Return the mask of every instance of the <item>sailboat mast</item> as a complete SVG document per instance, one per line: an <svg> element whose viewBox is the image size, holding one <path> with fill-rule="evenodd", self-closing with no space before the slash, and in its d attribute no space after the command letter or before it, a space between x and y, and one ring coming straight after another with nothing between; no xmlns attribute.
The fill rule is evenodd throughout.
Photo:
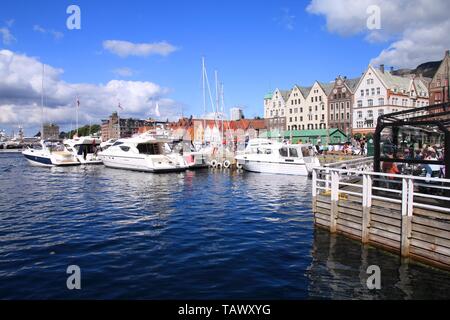
<svg viewBox="0 0 450 320"><path fill-rule="evenodd" d="M221 104L222 122L222 143L223 145L224 137L224 104L224 86L222 82L221 84L221 88L220 92L221 98Z"/></svg>
<svg viewBox="0 0 450 320"><path fill-rule="evenodd" d="M79 111L78 113L79 105L79 97L77 97L76 104L76 126L77 138L79 135Z"/></svg>
<svg viewBox="0 0 450 320"><path fill-rule="evenodd" d="M41 92L41 140L45 139L44 138L44 99L44 84L45 66L43 62L42 67L42 73Z"/></svg>
<svg viewBox="0 0 450 320"><path fill-rule="evenodd" d="M203 134L202 141L203 139L203 144L205 144L205 138L206 122L206 118L205 120L206 114L206 87L205 83L206 79L205 74L206 70L205 65L205 59L206 58L202 57L202 79L203 97L203 107L204 111L203 118Z"/></svg>

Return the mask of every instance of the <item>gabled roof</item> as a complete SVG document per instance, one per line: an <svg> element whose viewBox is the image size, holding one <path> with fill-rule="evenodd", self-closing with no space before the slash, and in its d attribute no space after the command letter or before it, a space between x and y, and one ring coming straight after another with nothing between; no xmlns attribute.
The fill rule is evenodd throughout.
<svg viewBox="0 0 450 320"><path fill-rule="evenodd" d="M334 87L334 82L328 83L322 82L318 82L319 84L322 88L327 96L329 96L332 91Z"/></svg>
<svg viewBox="0 0 450 320"><path fill-rule="evenodd" d="M349 79L345 79L345 81L344 81L347 86L352 93L355 93L357 86L361 78L362 77L358 77L358 78Z"/></svg>
<svg viewBox="0 0 450 320"><path fill-rule="evenodd" d="M308 87L296 85L299 89L305 99L306 99L306 98L309 94L312 88L313 87Z"/></svg>
<svg viewBox="0 0 450 320"><path fill-rule="evenodd" d="M279 90L281 95L285 102L286 101L288 100L291 93L291 90Z"/></svg>

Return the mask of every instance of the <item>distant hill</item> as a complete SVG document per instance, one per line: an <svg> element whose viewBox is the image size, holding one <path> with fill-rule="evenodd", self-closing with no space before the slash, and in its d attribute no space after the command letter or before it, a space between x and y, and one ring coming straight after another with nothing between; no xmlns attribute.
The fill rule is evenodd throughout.
<svg viewBox="0 0 450 320"><path fill-rule="evenodd" d="M424 77L429 78L433 78L442 61L434 61L430 62L427 62L419 65L417 68L413 69L402 69L395 70L391 73L399 76L416 75L422 74Z"/></svg>

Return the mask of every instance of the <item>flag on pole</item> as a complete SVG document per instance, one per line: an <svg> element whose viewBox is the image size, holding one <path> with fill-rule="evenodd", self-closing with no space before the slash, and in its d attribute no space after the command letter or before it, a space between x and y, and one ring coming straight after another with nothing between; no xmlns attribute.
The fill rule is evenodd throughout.
<svg viewBox="0 0 450 320"><path fill-rule="evenodd" d="M121 110L123 110L123 107L122 107L120 102L119 101L118 108Z"/></svg>
<svg viewBox="0 0 450 320"><path fill-rule="evenodd" d="M157 101L155 109L155 113L157 117L160 117L161 115L160 116L159 105Z"/></svg>
<svg viewBox="0 0 450 320"><path fill-rule="evenodd" d="M77 102L76 100L77 106L78 109L80 106L80 101L78 97L77 98Z"/></svg>

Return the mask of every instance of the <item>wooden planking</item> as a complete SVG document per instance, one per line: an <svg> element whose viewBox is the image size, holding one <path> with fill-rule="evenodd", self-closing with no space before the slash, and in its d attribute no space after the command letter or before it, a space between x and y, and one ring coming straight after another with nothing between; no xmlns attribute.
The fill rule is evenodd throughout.
<svg viewBox="0 0 450 320"><path fill-rule="evenodd" d="M372 227L370 229L370 235L372 235L373 234L386 239L398 242L399 247L400 246L401 236L398 234L397 234L380 229Z"/></svg>
<svg viewBox="0 0 450 320"><path fill-rule="evenodd" d="M417 216L413 216L413 223L414 223L434 228L439 229L441 229L436 231L440 233L440 230L446 231L450 230L450 223L446 222L443 222L435 219L425 218Z"/></svg>
<svg viewBox="0 0 450 320"><path fill-rule="evenodd" d="M450 260L450 249L443 246L441 246L427 242L419 240L412 238L411 241L411 245L431 252L435 252L448 257Z"/></svg>
<svg viewBox="0 0 450 320"><path fill-rule="evenodd" d="M401 220L401 211L399 210L389 209L381 207L376 206L372 206L371 209L371 214L374 214L384 216L388 218Z"/></svg>
<svg viewBox="0 0 450 320"><path fill-rule="evenodd" d="M448 231L441 230L431 227L425 226L420 224L414 223L414 219L413 221L412 226L412 231L414 232L418 232L426 234L433 236L436 236L445 239L450 239L450 232Z"/></svg>
<svg viewBox="0 0 450 320"><path fill-rule="evenodd" d="M412 220L412 226L411 237L407 237L410 243L409 250L410 256L415 259L442 267L450 268L450 214L429 210L414 208L414 214ZM395 252L400 252L402 225L401 205L385 201L374 199L370 211L370 225L368 239L368 243ZM362 240L362 225L363 209L360 197L349 195L347 200L339 200L337 208L336 232L354 239ZM331 198L328 194L316 197L315 206L315 221L318 226L330 230L331 204ZM349 189L343 188L342 193Z"/></svg>
<svg viewBox="0 0 450 320"><path fill-rule="evenodd" d="M412 238L419 240L420 240L433 244L443 246L449 248L450 248L450 239L445 239L430 235L421 233L419 232L412 231Z"/></svg>
<svg viewBox="0 0 450 320"><path fill-rule="evenodd" d="M356 230L360 233L361 233L362 228L361 223L354 223L354 222L341 219L338 219L337 222L338 225L343 225L341 226L349 227Z"/></svg>
<svg viewBox="0 0 450 320"><path fill-rule="evenodd" d="M385 223L381 223L377 221L372 220L370 224L372 229L373 228L374 228L389 232L390 232L396 235L400 235L401 233L401 227L398 227L390 225Z"/></svg>
<svg viewBox="0 0 450 320"><path fill-rule="evenodd" d="M420 259L429 263L434 262L439 263L441 267L450 268L450 259L448 256L444 256L438 253L426 250L413 246L412 246L410 251L413 258L417 256L419 258L424 258L426 259Z"/></svg>
<svg viewBox="0 0 450 320"><path fill-rule="evenodd" d="M329 216L331 215L330 212L330 210L319 207L316 208L316 213L318 213Z"/></svg>
<svg viewBox="0 0 450 320"><path fill-rule="evenodd" d="M315 214L315 218L316 217L320 219L328 222L329 224L330 219L330 215L323 214L323 213L318 212Z"/></svg>
<svg viewBox="0 0 450 320"><path fill-rule="evenodd" d="M362 212L359 210L352 209L345 207L344 207L339 204L338 208L338 212L346 214L351 215L358 218L362 218Z"/></svg>
<svg viewBox="0 0 450 320"><path fill-rule="evenodd" d="M400 229L401 227L401 219L397 219L389 218L388 217L372 213L371 216L371 221L375 221L376 222L385 224L391 226L396 227Z"/></svg>
<svg viewBox="0 0 450 320"><path fill-rule="evenodd" d="M315 221L317 225L323 226L324 227L329 228L330 224L330 222L319 218L317 216L315 220Z"/></svg>
<svg viewBox="0 0 450 320"><path fill-rule="evenodd" d="M375 244L377 244L383 247L388 247L397 251L401 250L400 249L400 242L398 241L391 240L382 236L380 236L374 233L370 233L369 236L370 243Z"/></svg>
<svg viewBox="0 0 450 320"><path fill-rule="evenodd" d="M377 199L373 199L372 202L372 206L375 207L379 207L385 210L387 209L391 209L399 211L401 211L401 205L399 204L386 201L379 200Z"/></svg>
<svg viewBox="0 0 450 320"><path fill-rule="evenodd" d="M420 216L438 219L445 220L450 222L450 214L431 210L414 207L414 212L413 216Z"/></svg>
<svg viewBox="0 0 450 320"><path fill-rule="evenodd" d="M338 224L340 219L341 219L352 222L356 223L362 226L362 218L360 217L356 217L352 215L346 213L340 212L339 211L338 220Z"/></svg>
<svg viewBox="0 0 450 320"><path fill-rule="evenodd" d="M325 202L316 201L316 207L319 207L324 209L331 210L331 206L330 202L325 203Z"/></svg>
<svg viewBox="0 0 450 320"><path fill-rule="evenodd" d="M338 225L337 227L337 231L342 234L347 235L348 235L353 238L361 239L361 231L353 229L353 228L342 225Z"/></svg>

